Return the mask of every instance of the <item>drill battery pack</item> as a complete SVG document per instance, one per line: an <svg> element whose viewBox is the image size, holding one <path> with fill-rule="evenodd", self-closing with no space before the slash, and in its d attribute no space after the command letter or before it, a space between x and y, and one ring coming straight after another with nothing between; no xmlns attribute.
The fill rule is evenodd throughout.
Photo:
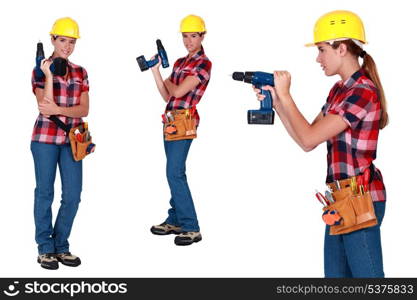
<svg viewBox="0 0 417 300"><path fill-rule="evenodd" d="M136 59L141 71L145 71L149 69L149 67L144 56L145 55L142 55L136 58Z"/></svg>
<svg viewBox="0 0 417 300"><path fill-rule="evenodd" d="M248 120L248 124L257 124L270 125L274 124L274 111L260 110L248 110L247 116Z"/></svg>

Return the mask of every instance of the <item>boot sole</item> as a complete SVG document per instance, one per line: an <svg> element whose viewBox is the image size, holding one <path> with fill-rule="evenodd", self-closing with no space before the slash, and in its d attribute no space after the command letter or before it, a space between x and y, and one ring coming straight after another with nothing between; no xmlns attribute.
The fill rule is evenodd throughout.
<svg viewBox="0 0 417 300"><path fill-rule="evenodd" d="M37 261L40 265L42 268L49 270L57 270L59 267L59 265L55 266L57 267L52 267L47 265L43 265L38 257Z"/></svg>
<svg viewBox="0 0 417 300"><path fill-rule="evenodd" d="M82 264L80 263L82 262L76 263L69 263L65 262L58 258L57 257L58 262L59 262L64 265L70 267L77 267Z"/></svg>
<svg viewBox="0 0 417 300"><path fill-rule="evenodd" d="M62 264L69 267L77 267L81 265L81 263L77 264L67 264L69 263L59 262Z"/></svg>
<svg viewBox="0 0 417 300"><path fill-rule="evenodd" d="M202 239L201 235L200 237L193 239L195 240L178 241L174 240L174 243L178 246L185 246L190 245L194 243L197 243L202 240Z"/></svg>
<svg viewBox="0 0 417 300"><path fill-rule="evenodd" d="M150 230L152 234L157 235L168 235L173 234L177 235L181 233L182 232L179 232L172 230L164 232L158 231L151 230L153 229L151 228Z"/></svg>

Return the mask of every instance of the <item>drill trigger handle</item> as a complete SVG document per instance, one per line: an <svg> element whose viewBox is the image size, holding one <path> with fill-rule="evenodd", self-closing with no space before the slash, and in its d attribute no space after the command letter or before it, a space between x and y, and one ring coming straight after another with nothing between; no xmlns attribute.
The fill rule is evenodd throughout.
<svg viewBox="0 0 417 300"><path fill-rule="evenodd" d="M271 110L272 108L272 96L270 91L262 89L262 85L255 85L256 88L261 90L261 94L265 96L264 100L262 101L261 102L261 110Z"/></svg>
<svg viewBox="0 0 417 300"><path fill-rule="evenodd" d="M148 67L150 68L158 64L160 57L158 53L154 55L156 56L155 57L154 59L147 62L148 63Z"/></svg>

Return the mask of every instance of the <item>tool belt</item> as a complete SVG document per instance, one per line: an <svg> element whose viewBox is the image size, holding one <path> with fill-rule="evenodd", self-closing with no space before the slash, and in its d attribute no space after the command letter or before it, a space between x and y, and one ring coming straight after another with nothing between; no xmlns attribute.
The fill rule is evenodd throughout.
<svg viewBox="0 0 417 300"><path fill-rule="evenodd" d="M75 127L71 128L62 122L59 118L55 116L51 116L50 119L59 127L65 131L69 137L73 157L75 161L79 161L85 158L90 153L94 152L96 144L92 143L92 138L88 129L88 125L86 122Z"/></svg>
<svg viewBox="0 0 417 300"><path fill-rule="evenodd" d="M329 217L335 218L334 225L330 225L330 235L335 235L344 234L374 226L378 224L374 209L373 202L369 190L365 184L364 186L362 175L360 175L328 184L332 191L332 195L334 202L323 208L323 220L328 224Z"/></svg>
<svg viewBox="0 0 417 300"><path fill-rule="evenodd" d="M197 133L195 113L196 111L195 107L187 109L174 110L166 111L162 116L163 121L164 125L164 136L166 141L172 141L189 139L193 139L197 137Z"/></svg>

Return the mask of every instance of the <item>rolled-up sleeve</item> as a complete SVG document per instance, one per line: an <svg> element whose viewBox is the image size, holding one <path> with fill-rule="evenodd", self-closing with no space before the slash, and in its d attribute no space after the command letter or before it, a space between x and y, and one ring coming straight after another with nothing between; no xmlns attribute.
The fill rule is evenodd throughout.
<svg viewBox="0 0 417 300"><path fill-rule="evenodd" d="M204 60L199 63L196 66L193 70L192 73L192 75L197 77L202 85L208 82L210 78L211 70L211 62L207 60Z"/></svg>
<svg viewBox="0 0 417 300"><path fill-rule="evenodd" d="M353 129L357 127L358 125L365 117L372 108L372 102L376 100L377 95L373 90L366 88L361 88L357 87L352 89L347 93L345 99L336 106L330 109L328 113L340 115L347 124Z"/></svg>
<svg viewBox="0 0 417 300"><path fill-rule="evenodd" d="M82 77L83 75L82 83L81 92L88 92L89 90L89 84L87 71L83 68L82 71Z"/></svg>
<svg viewBox="0 0 417 300"><path fill-rule="evenodd" d="M35 68L34 70L33 68L31 81L32 85L32 90L35 95L35 91L37 87L38 88L44 89L45 85L45 76L39 77L36 76Z"/></svg>

